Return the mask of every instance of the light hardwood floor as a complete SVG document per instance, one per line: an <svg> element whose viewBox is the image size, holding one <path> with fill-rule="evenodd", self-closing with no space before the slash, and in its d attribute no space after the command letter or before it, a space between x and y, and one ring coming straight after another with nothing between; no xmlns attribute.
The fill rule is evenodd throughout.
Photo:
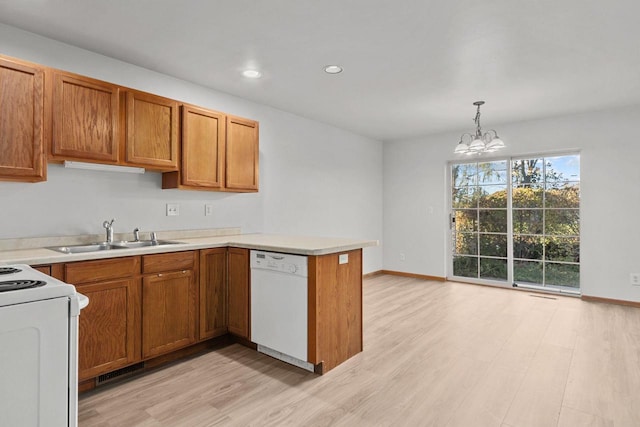
<svg viewBox="0 0 640 427"><path fill-rule="evenodd" d="M80 395L80 427L100 426L470 426L523 427L640 426L640 309L504 289L385 276L378 276L364 280L364 351L321 378L236 344Z"/></svg>

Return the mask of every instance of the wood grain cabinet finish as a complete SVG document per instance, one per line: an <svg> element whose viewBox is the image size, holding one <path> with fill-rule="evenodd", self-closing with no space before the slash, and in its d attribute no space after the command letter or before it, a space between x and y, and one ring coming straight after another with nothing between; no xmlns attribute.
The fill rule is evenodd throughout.
<svg viewBox="0 0 640 427"><path fill-rule="evenodd" d="M362 275L362 249L347 252L308 257L308 354L309 362L321 365L321 373L325 373L363 350ZM348 262L340 264L339 255L347 255Z"/></svg>
<svg viewBox="0 0 640 427"><path fill-rule="evenodd" d="M234 116L228 116L218 112L184 104L182 108L181 168L179 172L163 173L163 188L177 188L216 191L241 192L257 192L259 171L259 139L258 122Z"/></svg>
<svg viewBox="0 0 640 427"><path fill-rule="evenodd" d="M79 379L83 380L97 376L131 364L141 360L140 333L141 303L140 257L127 257L69 263L64 265L64 280L76 286L77 291L89 297L90 304L83 310L79 319ZM58 270L51 265L51 272Z"/></svg>
<svg viewBox="0 0 640 427"><path fill-rule="evenodd" d="M42 265L32 266L34 269L57 279L63 281L65 280L64 275L64 264L58 263L59 264L54 264Z"/></svg>
<svg viewBox="0 0 640 427"><path fill-rule="evenodd" d="M105 82L52 69L53 90L52 101L52 134L50 146L50 155L53 160L78 160L90 162L112 163L117 164L120 156L119 149L120 141L119 136L120 90L118 86Z"/></svg>
<svg viewBox="0 0 640 427"><path fill-rule="evenodd" d="M258 191L259 167L259 137L258 122L234 116L227 116L226 133L226 149L225 158L226 162L225 173L225 185L227 189L234 191L241 191L254 192Z"/></svg>
<svg viewBox="0 0 640 427"><path fill-rule="evenodd" d="M163 174L163 188L178 188L208 190L221 190L224 186L224 155L226 135L225 131L226 123L225 114L186 104L181 106L181 167L179 172L171 172Z"/></svg>
<svg viewBox="0 0 640 427"><path fill-rule="evenodd" d="M248 340L250 339L250 281L249 249L229 248L228 251L228 328L229 332Z"/></svg>
<svg viewBox="0 0 640 427"><path fill-rule="evenodd" d="M126 163L155 170L178 170L178 115L179 111L177 101L146 93L127 89L126 96Z"/></svg>
<svg viewBox="0 0 640 427"><path fill-rule="evenodd" d="M163 354L188 345L195 342L195 317L196 286L192 269L166 273L159 273L143 277L142 334L142 352L145 359Z"/></svg>
<svg viewBox="0 0 640 427"><path fill-rule="evenodd" d="M88 297L90 302L88 306L82 310L79 320L79 380L88 379L136 362L140 360L140 279L125 279L120 280L77 285L77 290Z"/></svg>
<svg viewBox="0 0 640 427"><path fill-rule="evenodd" d="M171 253L143 256L143 275L142 294L142 355L144 359L161 355L186 346L196 341L197 316L197 298L198 286L196 278L197 264L196 251Z"/></svg>
<svg viewBox="0 0 640 427"><path fill-rule="evenodd" d="M44 85L44 69L33 64L0 56L0 180L6 180L31 182L42 181L46 179L45 145L44 140L45 129L44 110L45 106Z"/></svg>
<svg viewBox="0 0 640 427"><path fill-rule="evenodd" d="M212 249L200 250L199 275L199 339L203 340L226 334L227 332L227 248L216 248Z"/></svg>

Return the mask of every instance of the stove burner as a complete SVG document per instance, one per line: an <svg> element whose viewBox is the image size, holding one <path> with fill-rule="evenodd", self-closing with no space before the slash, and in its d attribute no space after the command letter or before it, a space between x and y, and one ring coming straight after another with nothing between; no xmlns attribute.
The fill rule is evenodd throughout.
<svg viewBox="0 0 640 427"><path fill-rule="evenodd" d="M18 280L0 281L0 292L16 290L32 288L44 286L46 282L38 280L22 280L16 279Z"/></svg>
<svg viewBox="0 0 640 427"><path fill-rule="evenodd" d="M12 274L17 273L22 271L22 270L17 268L11 267L0 267L0 275Z"/></svg>

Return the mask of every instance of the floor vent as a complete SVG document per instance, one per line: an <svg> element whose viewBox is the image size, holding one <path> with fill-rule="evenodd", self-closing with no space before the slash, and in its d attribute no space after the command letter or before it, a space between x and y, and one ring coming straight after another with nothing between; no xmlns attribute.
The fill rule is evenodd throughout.
<svg viewBox="0 0 640 427"><path fill-rule="evenodd" d="M528 295L532 297L539 298L548 299L557 300L557 298L556 297L548 296L538 295L530 294Z"/></svg>
<svg viewBox="0 0 640 427"><path fill-rule="evenodd" d="M144 367L144 362L141 362L134 365L129 366L124 368L101 375L97 379L96 386L102 385L118 378L121 378L130 375Z"/></svg>

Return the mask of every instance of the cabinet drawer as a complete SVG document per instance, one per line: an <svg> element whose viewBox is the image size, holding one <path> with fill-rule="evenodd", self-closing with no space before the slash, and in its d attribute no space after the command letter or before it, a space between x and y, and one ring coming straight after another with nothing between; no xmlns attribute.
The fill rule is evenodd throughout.
<svg viewBox="0 0 640 427"><path fill-rule="evenodd" d="M87 261L65 264L65 281L71 284L87 283L114 279L123 278L129 278L140 273L140 257L127 257L123 258L106 259L91 261Z"/></svg>
<svg viewBox="0 0 640 427"><path fill-rule="evenodd" d="M193 269L195 262L195 251L187 251L185 252L180 252L160 254L148 255L142 257L143 272L144 274L178 270Z"/></svg>

